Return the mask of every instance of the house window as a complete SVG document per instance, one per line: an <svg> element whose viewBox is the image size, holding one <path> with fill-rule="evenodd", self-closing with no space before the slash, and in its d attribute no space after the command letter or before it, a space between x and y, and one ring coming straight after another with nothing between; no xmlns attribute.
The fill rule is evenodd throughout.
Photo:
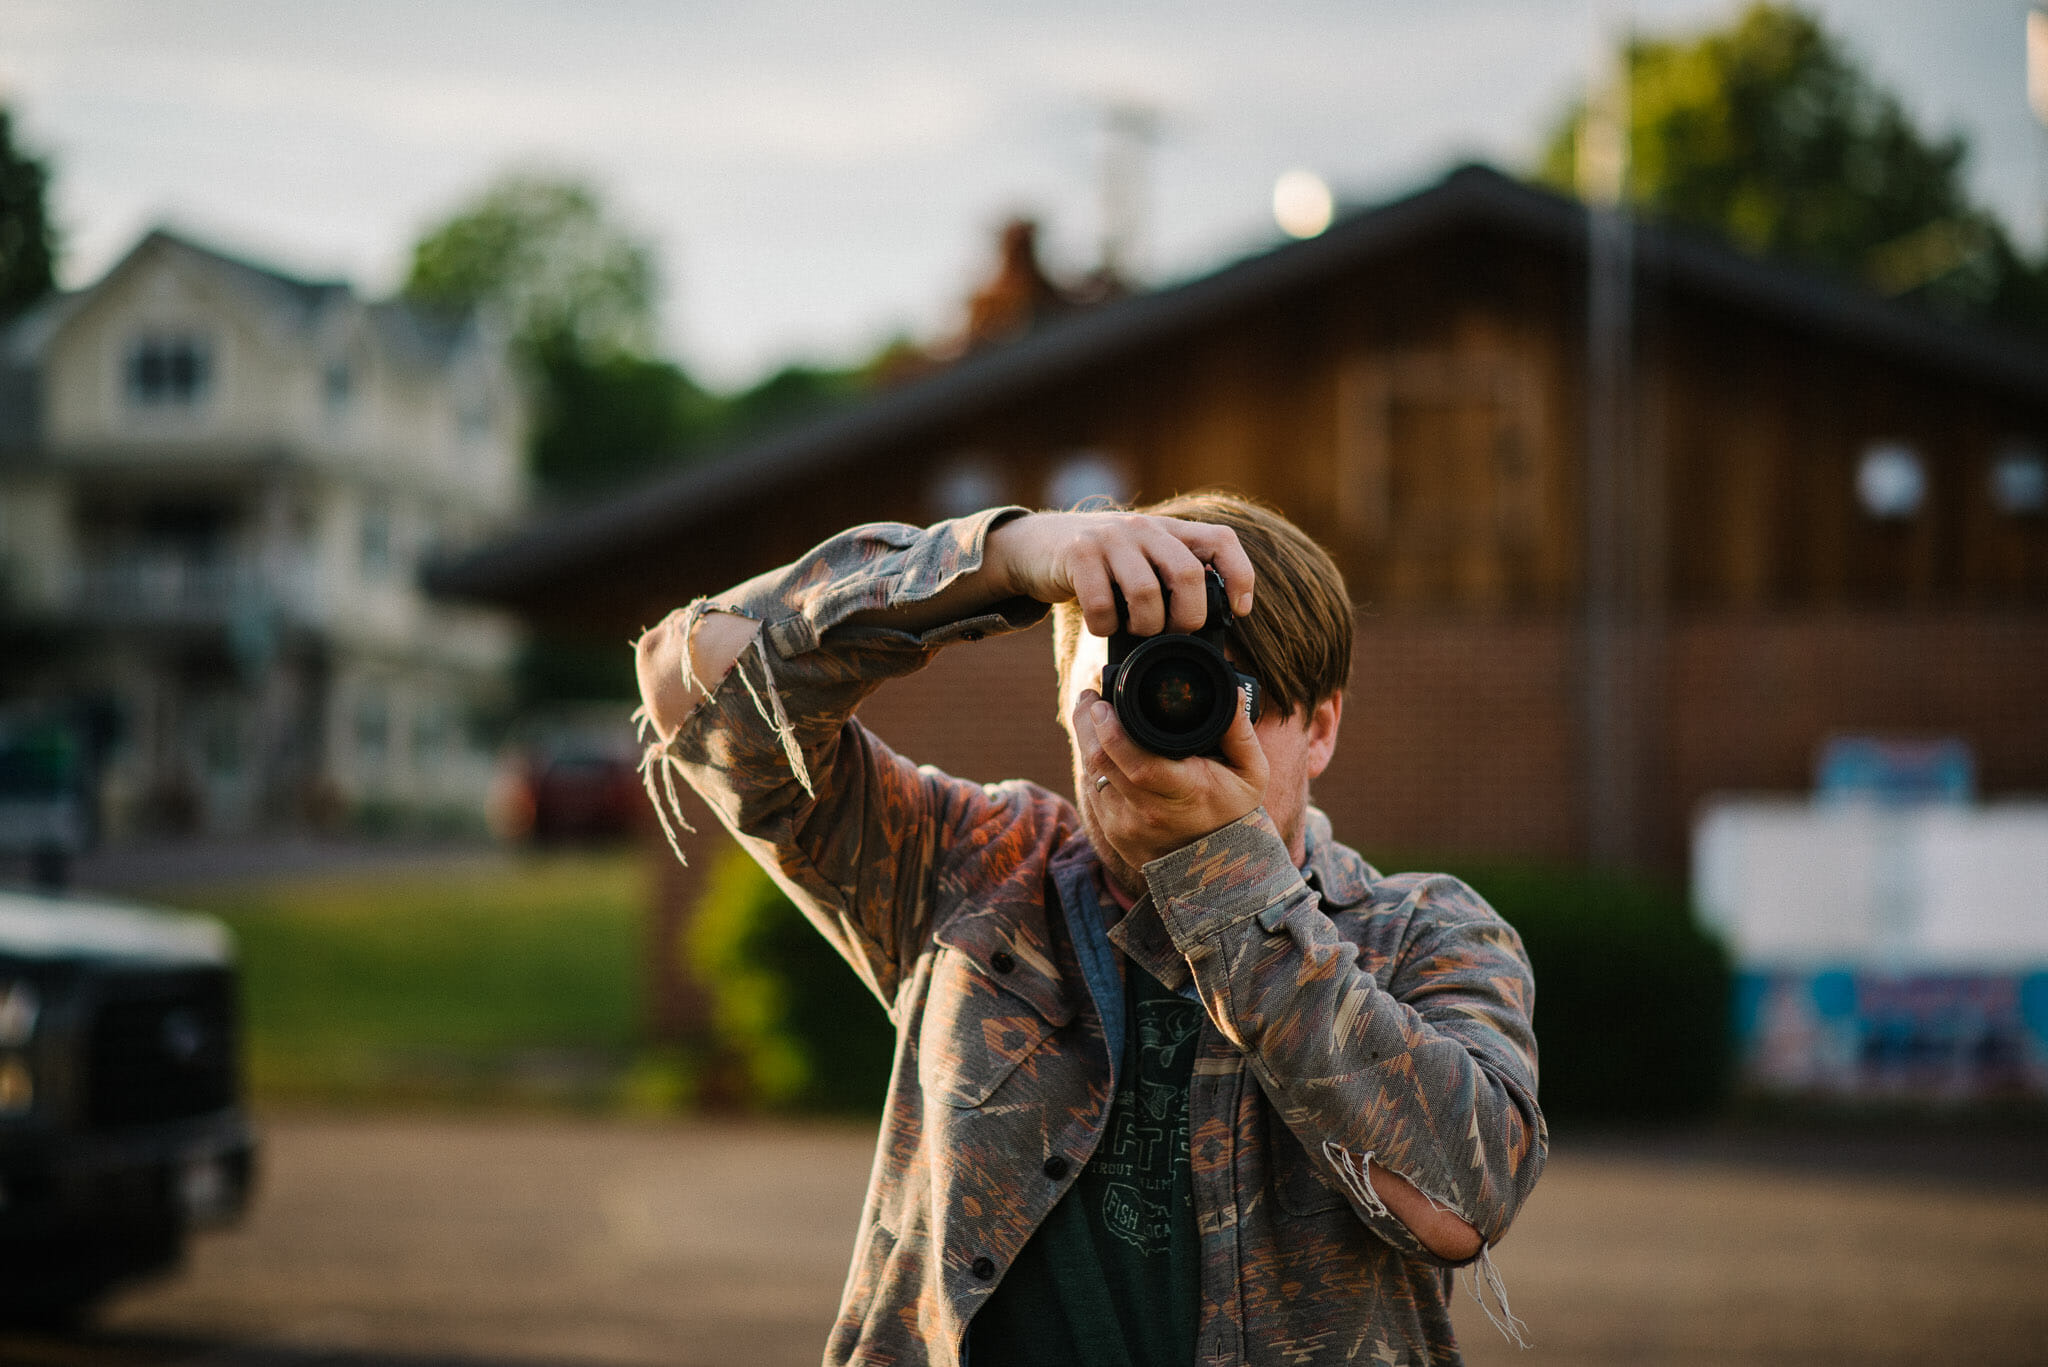
<svg viewBox="0 0 2048 1367"><path fill-rule="evenodd" d="M961 456L941 468L933 479L930 495L934 509L941 518L961 517L1004 502L1004 485L1000 471L989 456L975 453Z"/></svg>
<svg viewBox="0 0 2048 1367"><path fill-rule="evenodd" d="M338 416L346 411L353 396L354 378L352 369L346 360L334 360L326 366L323 373L323 397L326 410L330 416Z"/></svg>
<svg viewBox="0 0 2048 1367"><path fill-rule="evenodd" d="M436 701L421 706L415 714L412 739L412 747L416 764L432 764L446 758L455 734L454 718L451 709L444 703Z"/></svg>
<svg viewBox="0 0 2048 1367"><path fill-rule="evenodd" d="M392 517L390 507L380 500L372 500L363 507L361 516L359 554L362 577L368 581L387 577L392 569Z"/></svg>
<svg viewBox="0 0 2048 1367"><path fill-rule="evenodd" d="M223 698L215 700L201 712L198 726L201 758L207 774L216 780L233 781L241 776L245 763L243 721L247 711L234 700Z"/></svg>
<svg viewBox="0 0 2048 1367"><path fill-rule="evenodd" d="M357 751L365 762L372 765L383 764L389 757L391 734L391 720L388 700L381 689L367 687L358 697L355 712L355 738Z"/></svg>
<svg viewBox="0 0 2048 1367"><path fill-rule="evenodd" d="M2016 442L2001 452L1993 462L1990 481L1993 502L2000 512L2015 516L2039 514L2048 509L2048 456L2040 447Z"/></svg>
<svg viewBox="0 0 2048 1367"><path fill-rule="evenodd" d="M1105 499L1113 503L1123 503L1131 494L1130 480L1120 463L1103 451L1084 449L1069 454L1056 465L1046 483L1046 505L1055 509L1070 509L1092 499Z"/></svg>
<svg viewBox="0 0 2048 1367"><path fill-rule="evenodd" d="M142 407L193 407L205 397L211 382L211 349L203 339L187 334L144 335L130 345L126 362L126 389L130 401Z"/></svg>
<svg viewBox="0 0 2048 1367"><path fill-rule="evenodd" d="M1855 481L1856 493L1866 512L1874 518L1887 521L1909 520L1920 510L1927 494L1927 479L1923 461L1918 451L1902 441L1879 441L1867 446L1858 463Z"/></svg>

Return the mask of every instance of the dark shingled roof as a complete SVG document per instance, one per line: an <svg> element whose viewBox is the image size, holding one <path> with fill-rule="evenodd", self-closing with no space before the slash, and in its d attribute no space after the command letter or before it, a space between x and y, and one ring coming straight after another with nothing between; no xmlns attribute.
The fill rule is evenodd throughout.
<svg viewBox="0 0 2048 1367"><path fill-rule="evenodd" d="M1444 231L1475 226L1507 231L1582 256L1586 249L1588 213L1580 203L1481 166L1466 166L1408 198L1345 215L1318 237L1277 247L1184 284L1103 305L1063 319L916 382L583 508L554 515L457 560L430 568L426 581L432 592L502 602L525 600L551 580L648 547L767 488L910 445L1008 396L1080 375L1169 337L1351 269L1369 259ZM2048 392L2048 348L1950 322L1802 270L1746 256L1717 241L1646 223L1637 232L1639 258L1663 279L1833 340L1853 343L2031 399Z"/></svg>

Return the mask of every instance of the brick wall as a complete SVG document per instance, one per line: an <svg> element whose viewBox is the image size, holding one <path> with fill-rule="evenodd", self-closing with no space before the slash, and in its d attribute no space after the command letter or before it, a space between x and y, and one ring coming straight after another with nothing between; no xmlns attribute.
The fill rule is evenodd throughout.
<svg viewBox="0 0 2048 1367"><path fill-rule="evenodd" d="M1362 619L1340 746L1316 793L1341 838L1362 848L1500 853L1562 860L1575 855L1581 830L1576 771L1575 635L1571 623L1555 616L1457 621L1417 616ZM987 781L1024 776L1071 796L1071 763L1064 734L1056 722L1050 629L1041 628L944 654L927 671L881 690L862 709L863 722L902 752L956 775Z"/></svg>
<svg viewBox="0 0 2048 1367"><path fill-rule="evenodd" d="M1961 737L1973 747L1985 796L2048 792L2048 618L2038 613L1832 612L1698 616L1675 627L1670 636L1669 689L1675 705L1666 741L1672 797L1663 822L1683 828L1699 798L1721 791L1804 790L1810 786L1817 746L1837 732Z"/></svg>
<svg viewBox="0 0 2048 1367"><path fill-rule="evenodd" d="M867 700L860 713L863 723L903 754L957 776L985 782L1024 777L1071 796L1071 763L1064 733L1056 719L1056 685L1050 621L1033 629L943 651L930 667L916 675L888 685Z"/></svg>
<svg viewBox="0 0 2048 1367"><path fill-rule="evenodd" d="M1362 617L1338 754L1316 789L1316 800L1330 813L1337 835L1375 859L1379 852L1480 852L1558 860L1571 858L1580 844L1582 824L1577 752L1575 627L1559 615L1464 618L1398 615Z"/></svg>

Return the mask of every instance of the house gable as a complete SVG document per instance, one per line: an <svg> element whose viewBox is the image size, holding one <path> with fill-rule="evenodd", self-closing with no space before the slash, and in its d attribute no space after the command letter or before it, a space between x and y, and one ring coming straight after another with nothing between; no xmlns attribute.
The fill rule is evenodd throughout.
<svg viewBox="0 0 2048 1367"><path fill-rule="evenodd" d="M304 344L295 320L280 318L251 291L212 267L208 259L161 233L151 235L82 298L44 344L40 366L42 443L56 452L147 445L168 451L200 445L245 444L272 438L290 425L292 400L303 383Z"/></svg>
<svg viewBox="0 0 2048 1367"><path fill-rule="evenodd" d="M365 303L344 283L302 280L238 260L160 230L149 234L95 285L59 299L9 330L3 440L46 464L218 465L278 456L486 506L502 516L522 502L525 405L506 355L506 339L487 320L423 318L403 302Z"/></svg>

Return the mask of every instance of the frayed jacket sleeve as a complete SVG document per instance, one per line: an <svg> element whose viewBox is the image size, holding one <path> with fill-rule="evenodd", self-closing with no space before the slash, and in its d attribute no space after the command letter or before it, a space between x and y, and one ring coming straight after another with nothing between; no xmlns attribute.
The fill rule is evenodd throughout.
<svg viewBox="0 0 2048 1367"><path fill-rule="evenodd" d="M954 848L1006 828L998 809L1026 796L951 779L912 765L851 719L857 704L883 682L923 667L943 645L1027 627L1044 616L1045 605L1018 599L921 634L846 624L855 613L916 604L980 567L987 530L1019 509L998 509L922 529L896 524L868 524L839 534L795 562L685 609L685 631L706 611L730 612L759 620L763 629L668 743L649 754L650 774L678 772L892 1009L903 966L928 928L934 874ZM662 784L650 783L660 807Z"/></svg>
<svg viewBox="0 0 2048 1367"><path fill-rule="evenodd" d="M1383 1204L1372 1186L1368 1161L1376 1161L1473 1226L1488 1245L1499 1239L1535 1184L1546 1155L1547 1137L1537 1105L1532 976L1517 933L1462 882L1440 875L1383 880L1359 915L1395 918L1372 938L1394 946L1381 962L1367 963L1362 948L1343 935L1294 866L1267 814L1262 810L1145 867L1149 891L1176 949L1186 960L1211 1019L1237 1048L1327 1184L1344 1192L1358 1217L1405 1254L1440 1263Z"/></svg>

